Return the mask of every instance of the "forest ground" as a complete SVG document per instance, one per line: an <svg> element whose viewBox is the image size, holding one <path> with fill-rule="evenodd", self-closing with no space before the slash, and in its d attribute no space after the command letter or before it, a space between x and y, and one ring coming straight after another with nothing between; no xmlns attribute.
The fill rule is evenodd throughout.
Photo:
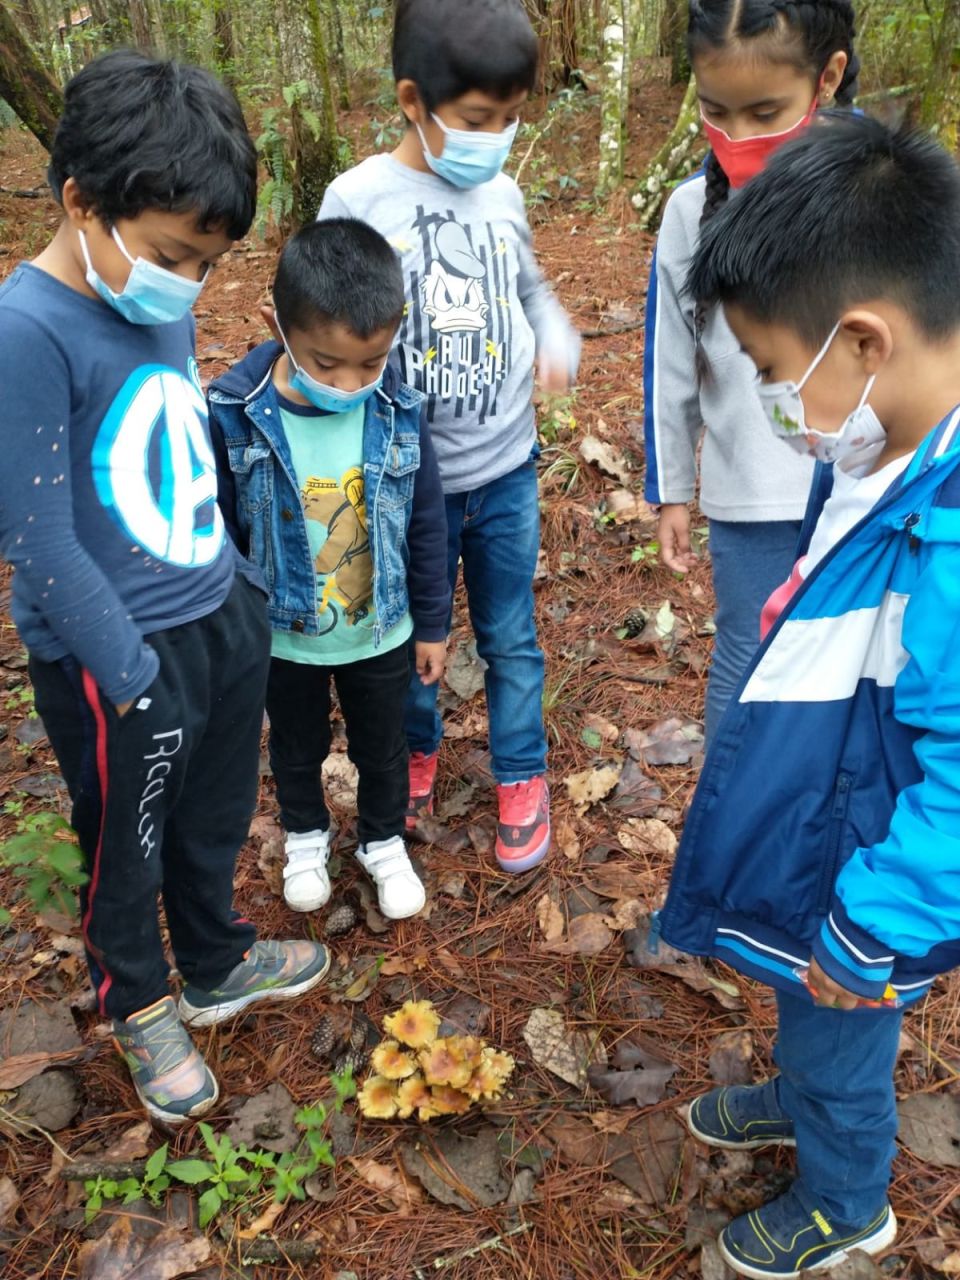
<svg viewBox="0 0 960 1280"><path fill-rule="evenodd" d="M724 1219L777 1193L793 1165L791 1154L707 1155L676 1123L676 1109L716 1081L763 1079L769 1072L775 1014L771 993L727 970L666 954L648 958L642 944L644 918L660 903L699 761L696 732L710 647L712 596L706 562L682 582L656 564L652 520L642 502L642 312L652 238L634 229L625 197L599 212L588 201L597 113L573 112L545 136L534 164L581 181L531 211L542 269L586 335L577 399L541 407L543 543L536 612L547 663L546 719L550 736L555 848L537 873L508 879L491 860L495 801L486 755L484 706L461 598L452 634L437 818L414 848L430 890L427 913L384 931L374 912L331 944L336 958L329 984L302 1000L201 1033L198 1040L221 1081L222 1098L210 1122L221 1131L244 1102L280 1084L299 1106L329 1095L328 1064L310 1046L323 1016L379 1020L412 994L516 1056L517 1068L509 1093L487 1113L423 1125L362 1120L351 1104L335 1129L336 1193L289 1204L254 1245L214 1237L212 1250L196 1243L196 1202L180 1191L160 1209L106 1210L86 1227L81 1187L60 1177L69 1160L147 1153L135 1097L101 1018L91 1009L75 924L13 902L14 925L0 936L0 1076L17 1017L66 1009L84 1048L54 1061L74 1117L51 1138L29 1127L9 1133L21 1095L0 1091L0 1264L4 1280L245 1275L402 1280L438 1275L445 1280L606 1280L725 1275L711 1240ZM902 1229L895 1253L862 1276L929 1277L960 1272L957 982L949 980L906 1023L896 1082L918 1117L897 1158L892 1198ZM6 612L9 582L0 581L0 835L11 835L23 811L68 809L54 760L30 712L22 650ZM229 255L197 306L201 376L211 378L265 336L257 311L272 272L276 246L251 238ZM0 275L41 248L58 218L51 200L6 194L42 186L44 156L25 134L0 134ZM278 894L280 845L272 780L264 767L257 816L238 868L237 899L267 937L301 936L325 923L288 912ZM637 175L674 119L680 93L653 73L634 96L630 172ZM330 779L341 856L351 852L352 790L341 731ZM583 1083L586 1062L637 1066L632 1078ZM331 906L359 900L354 863L345 855ZM369 150L366 114L355 110L343 126ZM33 1096L33 1116L52 1125L55 1099ZM175 1139L178 1153L197 1150L192 1129ZM244 1262L273 1248L282 1263ZM426 1186L409 1171L427 1162ZM42 1034L27 1049L51 1052Z"/></svg>

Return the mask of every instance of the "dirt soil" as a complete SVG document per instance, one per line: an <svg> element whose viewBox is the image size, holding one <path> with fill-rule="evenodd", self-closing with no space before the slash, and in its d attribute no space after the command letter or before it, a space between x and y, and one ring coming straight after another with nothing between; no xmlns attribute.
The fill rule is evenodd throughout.
<svg viewBox="0 0 960 1280"><path fill-rule="evenodd" d="M662 900L675 844L699 765L695 724L701 714L713 608L707 563L680 581L656 564L652 519L642 502L642 315L652 240L634 228L625 198L600 211L588 201L596 114L584 113L546 141L556 172L573 174L580 185L534 208L535 239L543 268L586 336L579 392L573 402L541 405L543 545L536 612L547 663L546 717L550 738L555 848L542 869L517 879L500 875L491 856L495 800L485 748L486 721L461 598L450 644L459 693L447 687L437 816L413 848L429 886L427 913L379 934L364 920L337 940L330 983L294 1005L269 1009L197 1036L223 1091L211 1123L221 1131L240 1103L281 1082L301 1105L329 1095L329 1066L310 1045L327 1010L375 1022L411 995L486 1023L485 1038L516 1056L511 1090L487 1113L423 1124L363 1120L350 1104L337 1136L336 1195L291 1202L253 1246L213 1234L213 1250L196 1275L395 1280L436 1275L445 1280L611 1280L724 1275L711 1239L726 1218L777 1193L793 1166L791 1154L708 1155L675 1124L676 1110L717 1080L762 1080L770 1071L775 1012L770 991L718 966L661 956L641 971L625 961L645 951L633 932ZM4 1279L194 1275L150 1255L138 1271L108 1250L96 1264L80 1248L116 1225L117 1207L85 1226L81 1190L59 1176L64 1163L101 1156L141 1119L130 1081L91 1002L75 922L40 917L5 893L14 923L0 934L0 1019L31 1006L67 1008L86 1051L69 1070L78 1110L58 1133L8 1129L18 1093L0 1091L0 1259ZM0 580L0 836L10 836L24 813L69 807L48 743L31 730L22 648L6 614L9 581ZM900 1148L892 1199L902 1229L895 1254L862 1275L926 1277L959 1271L958 1173ZM206 380L266 336L257 311L271 277L276 246L250 238L220 267L197 308L199 364ZM57 222L57 210L42 188L44 156L23 134L0 134L0 275L40 249ZM278 893L279 836L273 782L264 763L257 818L237 871L237 900L267 938L322 934L329 909L311 918L289 912ZM960 1110L957 982L950 979L907 1021L896 1081L901 1094L937 1095ZM544 1040L525 1028L534 1009L555 1010L570 1052L603 1063L628 1041L676 1069L622 1106L583 1082L571 1085L544 1067ZM451 1125L468 1135L492 1129L510 1199L485 1208L469 1167L452 1175L439 1143ZM637 175L672 121L680 93L655 75L636 93L629 171ZM357 901L353 795L340 732L332 796L341 866L331 907ZM162 1221L190 1238L196 1225L196 1201L178 1192L157 1212L142 1204L127 1212L147 1254ZM471 1208L442 1203L402 1169L400 1144L415 1143ZM573 774L614 765L596 802L577 806L566 784ZM665 732L677 764L646 763L636 733L675 719ZM346 993L380 956L387 959L366 997L352 1004ZM175 1137L176 1152L196 1151L193 1129ZM366 120L356 112L346 123L360 136Z"/></svg>

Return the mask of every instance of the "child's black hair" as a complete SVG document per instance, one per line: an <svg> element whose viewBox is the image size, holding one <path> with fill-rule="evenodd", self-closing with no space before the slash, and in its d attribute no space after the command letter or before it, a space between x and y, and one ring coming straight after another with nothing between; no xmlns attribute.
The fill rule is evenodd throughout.
<svg viewBox="0 0 960 1280"><path fill-rule="evenodd" d="M893 132L873 118L836 114L829 124L815 126L776 153L762 172L702 230L688 277L688 289L700 304L737 303L760 321L784 324L814 348L822 344L847 308L883 299L902 307L921 331L935 341L960 329L960 169L952 158L926 134L910 131Z"/></svg>
<svg viewBox="0 0 960 1280"><path fill-rule="evenodd" d="M523 90L531 91L535 85L539 51L538 42L521 0L396 0L392 50L394 81L413 80L426 107L432 111L472 90L479 90L501 100Z"/></svg>
<svg viewBox="0 0 960 1280"><path fill-rule="evenodd" d="M400 324L405 304L403 276L398 256L381 234L361 219L334 218L317 221L303 228L287 241L281 254L273 287L274 303L281 328L288 337L291 330L307 331L319 325L340 324L362 339Z"/></svg>
<svg viewBox="0 0 960 1280"><path fill-rule="evenodd" d="M70 177L107 225L155 209L180 213L195 211L199 227L204 231L222 227L230 239L239 239L249 230L256 209L257 155L235 96L213 75L199 66L152 58L132 50L117 50L98 57L71 79L66 88L64 111L55 134L48 173L51 190L59 200L65 181Z"/></svg>

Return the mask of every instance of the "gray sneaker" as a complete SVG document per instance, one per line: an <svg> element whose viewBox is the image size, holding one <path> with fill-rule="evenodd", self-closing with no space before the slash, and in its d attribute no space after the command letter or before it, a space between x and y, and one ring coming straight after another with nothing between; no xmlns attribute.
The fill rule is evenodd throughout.
<svg viewBox="0 0 960 1280"><path fill-rule="evenodd" d="M113 1021L113 1034L115 1045L129 1068L137 1094L150 1116L167 1126L184 1124L206 1113L216 1104L220 1093L217 1083L178 1016L173 997L167 996L126 1019Z"/></svg>
<svg viewBox="0 0 960 1280"><path fill-rule="evenodd" d="M321 982L329 970L332 958L321 944L308 941L257 941L248 952L244 960L232 970L214 991L203 991L192 985L185 986L179 1002L180 1017L187 1026L207 1026L231 1018L254 1003L266 1000L291 1000L308 991Z"/></svg>

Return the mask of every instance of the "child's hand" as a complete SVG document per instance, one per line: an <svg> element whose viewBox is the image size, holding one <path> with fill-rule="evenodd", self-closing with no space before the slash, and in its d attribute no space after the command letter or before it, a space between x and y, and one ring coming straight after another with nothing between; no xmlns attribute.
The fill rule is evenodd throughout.
<svg viewBox="0 0 960 1280"><path fill-rule="evenodd" d="M416 671L424 685L431 685L439 681L444 669L446 652L446 642L429 642L417 641L415 645L416 665Z"/></svg>
<svg viewBox="0 0 960 1280"><path fill-rule="evenodd" d="M569 365L566 360L551 359L542 353L538 359L538 375L540 387L544 393L563 395L569 392L572 386Z"/></svg>
<svg viewBox="0 0 960 1280"><path fill-rule="evenodd" d="M839 985L824 972L815 959L811 959L808 971L807 986L817 1005L824 1007L851 1010L863 1004L862 998Z"/></svg>
<svg viewBox="0 0 960 1280"><path fill-rule="evenodd" d="M690 513L686 504L664 504L661 509L658 527L658 540L660 544L660 552L663 563L674 572L684 574L697 563L697 558L692 549L690 538Z"/></svg>

